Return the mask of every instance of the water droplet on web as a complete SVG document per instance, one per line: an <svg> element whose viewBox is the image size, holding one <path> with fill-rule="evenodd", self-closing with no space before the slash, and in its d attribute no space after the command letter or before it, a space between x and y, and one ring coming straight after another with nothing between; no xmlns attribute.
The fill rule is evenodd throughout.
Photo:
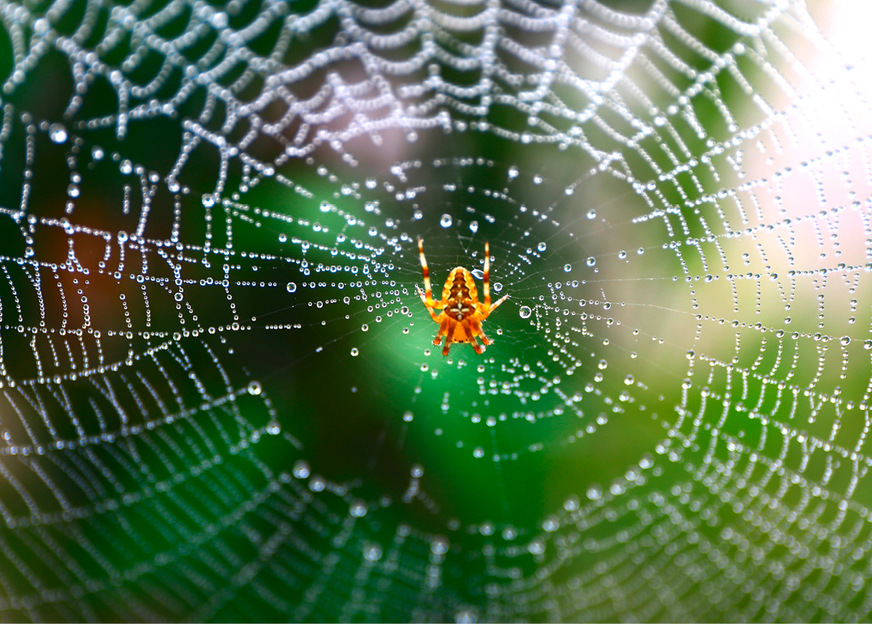
<svg viewBox="0 0 872 624"><path fill-rule="evenodd" d="M595 219L597 215L596 210L592 209L591 209L586 213L587 219L591 220Z"/></svg>
<svg viewBox="0 0 872 624"><path fill-rule="evenodd" d="M297 290L297 286L295 282L288 282L286 285L286 291L289 293L293 293Z"/></svg>
<svg viewBox="0 0 872 624"><path fill-rule="evenodd" d="M538 242L537 249L539 252L545 252L547 248L547 244L544 241L539 243Z"/></svg>
<svg viewBox="0 0 872 624"><path fill-rule="evenodd" d="M303 479L308 477L310 473L310 468L307 462L302 460L298 460L294 465L292 472L294 476L299 479Z"/></svg>
<svg viewBox="0 0 872 624"><path fill-rule="evenodd" d="M443 214L440 220L440 224L443 228L447 228L451 226L453 222L453 221L452 217L448 214Z"/></svg>
<svg viewBox="0 0 872 624"><path fill-rule="evenodd" d="M468 608L464 608L456 612L454 616L456 624L476 624L478 619L478 615L477 611Z"/></svg>
<svg viewBox="0 0 872 624"><path fill-rule="evenodd" d="M252 381L247 385L247 390L249 394L255 396L260 395L262 391L262 387L259 381Z"/></svg>
<svg viewBox="0 0 872 624"><path fill-rule="evenodd" d="M596 262L596 258L594 257L588 257L586 261L586 266L591 267L595 266Z"/></svg>
<svg viewBox="0 0 872 624"><path fill-rule="evenodd" d="M872 340L865 340L864 343L863 347L867 350L872 349Z"/></svg>
<svg viewBox="0 0 872 624"><path fill-rule="evenodd" d="M851 338L848 336L843 336L840 340L840 344L843 346L848 346L851 342Z"/></svg>
<svg viewBox="0 0 872 624"><path fill-rule="evenodd" d="M382 550L381 546L377 543L369 543L364 546L363 551L363 555L364 559L368 561L373 562L380 560L382 556Z"/></svg>
<svg viewBox="0 0 872 624"><path fill-rule="evenodd" d="M571 272L572 268L571 264L567 263L568 264L565 264L563 268L564 272L568 273Z"/></svg>
<svg viewBox="0 0 872 624"><path fill-rule="evenodd" d="M473 451L473 456L480 459L480 458L484 457L484 449L481 447L476 447Z"/></svg>
<svg viewBox="0 0 872 624"><path fill-rule="evenodd" d="M403 415L403 420L406 422L411 422L414 418L413 412L406 410Z"/></svg>
<svg viewBox="0 0 872 624"><path fill-rule="evenodd" d="M361 501L356 501L350 506L349 511L350 515L354 517L362 517L366 515L368 510L366 504Z"/></svg>
<svg viewBox="0 0 872 624"><path fill-rule="evenodd" d="M519 314L520 318L525 319L530 318L532 311L530 307L526 306L521 306L519 310Z"/></svg>
<svg viewBox="0 0 872 624"><path fill-rule="evenodd" d="M351 356L356 357L359 353L358 349L356 347L352 347L354 348L351 348L350 353Z"/></svg>
<svg viewBox="0 0 872 624"><path fill-rule="evenodd" d="M64 125L60 123L53 123L49 128L49 137L51 141L57 144L61 144L66 142L68 138L68 134Z"/></svg>
<svg viewBox="0 0 872 624"><path fill-rule="evenodd" d="M471 221L469 225L469 228L471 232L475 233L479 230L479 225L477 221Z"/></svg>
<svg viewBox="0 0 872 624"><path fill-rule="evenodd" d="M266 428L266 432L271 435L278 435L281 431L281 427L279 421L270 421Z"/></svg>
<svg viewBox="0 0 872 624"><path fill-rule="evenodd" d="M586 496L591 500L599 500L602 495L602 490L600 486L596 484L591 484L593 485L589 486L586 492Z"/></svg>
<svg viewBox="0 0 872 624"><path fill-rule="evenodd" d="M597 368L601 370L605 370L608 366L608 364L606 360L605 359L601 359L597 364Z"/></svg>
<svg viewBox="0 0 872 624"><path fill-rule="evenodd" d="M444 555L448 551L449 543L447 539L441 536L438 536L431 541L431 552L436 555Z"/></svg>

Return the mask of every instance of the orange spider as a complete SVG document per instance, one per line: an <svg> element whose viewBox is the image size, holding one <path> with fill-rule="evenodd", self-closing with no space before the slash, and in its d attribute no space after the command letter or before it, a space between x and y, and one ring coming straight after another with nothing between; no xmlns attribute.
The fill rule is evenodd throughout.
<svg viewBox="0 0 872 624"><path fill-rule="evenodd" d="M423 240L419 237L418 242L420 260L422 268L425 291L421 292L420 287L416 285L416 290L430 313L432 318L440 327L433 342L434 345L439 345L444 334L445 342L442 352L447 357L451 343L470 343L477 354L481 354L485 348L474 339L479 337L484 345L489 345L493 342L482 332L481 324L509 295L504 296L492 305L491 301L489 279L489 244L485 242L485 254L483 280L484 303L479 302L477 290L471 271L459 266L452 269L445 283L440 302L433 299L428 267L423 248ZM442 313L436 314L437 309L442 309Z"/></svg>

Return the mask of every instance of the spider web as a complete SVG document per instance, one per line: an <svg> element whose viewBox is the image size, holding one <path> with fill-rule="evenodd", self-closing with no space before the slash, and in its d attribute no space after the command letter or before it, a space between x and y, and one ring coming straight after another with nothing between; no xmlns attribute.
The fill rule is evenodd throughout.
<svg viewBox="0 0 872 624"><path fill-rule="evenodd" d="M872 322L868 64L859 24L869 23L862 3L677 0L531 2L161 1L0 2L0 157L0 613L5 620L867 620L870 616L870 415ZM421 280L416 239L423 238L437 296L450 268L463 265L481 280L485 240L491 245L491 290L508 300L483 324L494 343L480 356L459 344L445 358L432 342L436 329L414 290Z"/></svg>

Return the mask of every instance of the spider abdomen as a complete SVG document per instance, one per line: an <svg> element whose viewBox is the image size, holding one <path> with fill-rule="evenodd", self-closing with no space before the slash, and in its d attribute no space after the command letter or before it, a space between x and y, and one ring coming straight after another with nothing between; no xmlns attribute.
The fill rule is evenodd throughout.
<svg viewBox="0 0 872 624"><path fill-rule="evenodd" d="M471 272L462 267L455 267L450 273L444 287L442 298L446 303L444 310L447 314L457 320L465 318L476 312L476 305L478 301L477 289Z"/></svg>

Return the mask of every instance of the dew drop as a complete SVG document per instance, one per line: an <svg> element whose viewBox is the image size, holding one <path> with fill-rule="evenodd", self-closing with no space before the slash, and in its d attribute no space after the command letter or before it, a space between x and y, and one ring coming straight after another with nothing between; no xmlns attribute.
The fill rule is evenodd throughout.
<svg viewBox="0 0 872 624"><path fill-rule="evenodd" d="M478 620L478 615L476 611L468 608L464 608L457 611L454 616L456 624L475 624Z"/></svg>
<svg viewBox="0 0 872 624"><path fill-rule="evenodd" d="M308 477L310 473L310 468L307 462L300 460L295 463L292 471L294 476L299 479L303 479Z"/></svg>
<svg viewBox="0 0 872 624"><path fill-rule="evenodd" d="M288 282L286 286L286 289L288 293L293 293L297 290L297 286L295 282Z"/></svg>
<svg viewBox="0 0 872 624"><path fill-rule="evenodd" d="M366 515L367 511L367 507L365 503L361 501L356 501L350 506L349 513L354 517L362 517Z"/></svg>
<svg viewBox="0 0 872 624"><path fill-rule="evenodd" d="M447 214L443 214L440 220L440 224L443 228L447 228L451 226L453 222L453 220L451 216Z"/></svg>
<svg viewBox="0 0 872 624"><path fill-rule="evenodd" d="M530 318L532 311L530 307L526 306L522 306L519 310L519 316L524 319Z"/></svg>
<svg viewBox="0 0 872 624"><path fill-rule="evenodd" d="M49 137L51 141L57 144L61 144L66 142L68 138L68 134L64 125L60 123L53 123L49 128Z"/></svg>
<svg viewBox="0 0 872 624"><path fill-rule="evenodd" d="M382 549L380 545L375 543L371 543L364 546L363 552L363 556L365 560L372 562L380 560L382 556Z"/></svg>
<svg viewBox="0 0 872 624"><path fill-rule="evenodd" d="M571 264L567 263L568 264L565 264L563 268L564 272L568 273L571 272L572 268Z"/></svg>
<svg viewBox="0 0 872 624"><path fill-rule="evenodd" d="M447 539L441 536L439 536L432 540L431 545L431 552L436 555L444 555L448 550L449 543Z"/></svg>

